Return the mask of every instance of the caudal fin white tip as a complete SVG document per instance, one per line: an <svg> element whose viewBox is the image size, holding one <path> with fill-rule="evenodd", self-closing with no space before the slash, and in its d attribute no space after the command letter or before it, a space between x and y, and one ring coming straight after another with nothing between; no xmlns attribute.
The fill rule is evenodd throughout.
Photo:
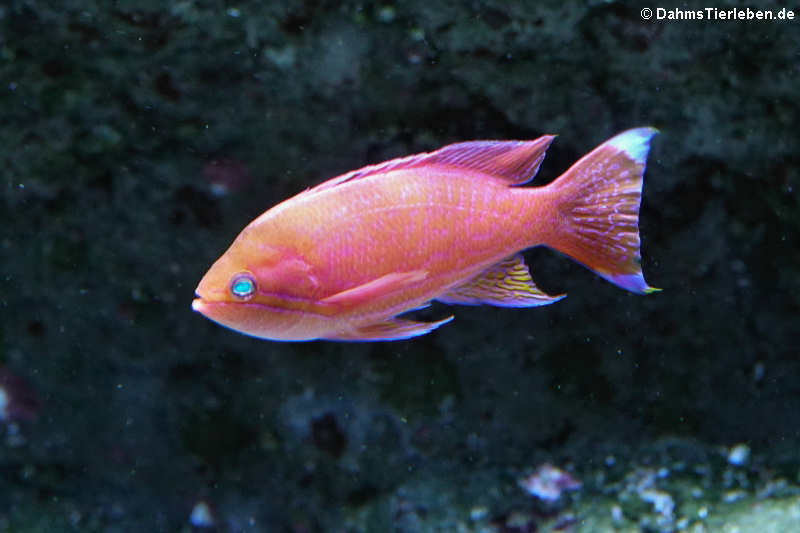
<svg viewBox="0 0 800 533"><path fill-rule="evenodd" d="M650 146L650 141L654 135L658 133L657 128L647 127L628 130L608 140L605 144L613 147L623 152L632 160L637 164L644 165L646 161Z"/></svg>

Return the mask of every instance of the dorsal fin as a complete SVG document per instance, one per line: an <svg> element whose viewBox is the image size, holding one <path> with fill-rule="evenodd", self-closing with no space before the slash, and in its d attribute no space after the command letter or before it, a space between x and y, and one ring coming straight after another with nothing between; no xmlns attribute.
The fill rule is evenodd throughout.
<svg viewBox="0 0 800 533"><path fill-rule="evenodd" d="M531 141L470 141L448 145L433 152L423 153L398 158L352 171L329 180L304 192L319 192L353 180L394 170L415 168L433 165L439 165L461 168L485 173L506 182L510 185L519 185L529 181L535 176L549 146L555 135L546 135Z"/></svg>

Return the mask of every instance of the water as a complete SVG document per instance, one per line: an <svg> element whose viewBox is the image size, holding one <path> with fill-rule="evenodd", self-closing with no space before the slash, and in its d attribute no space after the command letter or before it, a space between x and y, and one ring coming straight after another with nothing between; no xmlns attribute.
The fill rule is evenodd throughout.
<svg viewBox="0 0 800 533"><path fill-rule="evenodd" d="M0 429L0 528L12 531L425 531L730 531L800 531L800 397L797 393L798 253L798 21L643 19L639 7L597 2L590 5L405 2L374 7L353 2L112 4L75 1L64 5L13 1L0 10L0 152L2 158L0 362L6 401ZM534 185L551 180L592 147L627 127L658 126L646 173L640 223L644 275L663 292L645 297L629 295L548 249L525 252L534 280L546 293L570 295L555 305L530 310L433 306L419 315L433 320L455 312L454 322L416 340L386 344L272 343L247 338L216 326L189 309L196 282L245 224L274 203L342 171L468 139L529 139L559 133ZM517 484L547 462L582 482L555 502L540 501Z"/></svg>

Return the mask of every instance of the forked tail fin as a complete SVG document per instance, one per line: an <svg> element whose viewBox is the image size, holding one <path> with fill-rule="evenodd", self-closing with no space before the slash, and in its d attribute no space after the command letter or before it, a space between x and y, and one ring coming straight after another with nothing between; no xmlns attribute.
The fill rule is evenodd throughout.
<svg viewBox="0 0 800 533"><path fill-rule="evenodd" d="M653 128L639 128L626 131L608 140L580 159L552 184L560 224L546 244L571 257L618 286L636 293L648 293L660 290L646 285L640 265L640 241L638 229L638 220L644 171L651 138L658 132Z"/></svg>

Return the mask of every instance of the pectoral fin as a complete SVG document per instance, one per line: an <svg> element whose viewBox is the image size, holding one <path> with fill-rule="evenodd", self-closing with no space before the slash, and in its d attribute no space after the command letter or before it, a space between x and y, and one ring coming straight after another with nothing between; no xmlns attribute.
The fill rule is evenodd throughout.
<svg viewBox="0 0 800 533"><path fill-rule="evenodd" d="M403 319L393 318L377 323L359 327L347 332L326 337L329 340L352 341L389 341L406 339L426 334L444 324L452 320L453 315L442 320L434 322L419 322Z"/></svg>
<svg viewBox="0 0 800 533"><path fill-rule="evenodd" d="M345 310L357 306L384 294L400 290L423 280L427 277L427 270L416 270L407 272L393 272L355 287L345 290L320 300L320 304L336 306L340 310Z"/></svg>
<svg viewBox="0 0 800 533"><path fill-rule="evenodd" d="M452 304L477 305L485 304L506 307L530 307L546 305L562 299L567 295L550 296L539 289L533 282L529 271L521 255L517 254L506 259L492 266L464 285L455 288L436 298L442 302Z"/></svg>

